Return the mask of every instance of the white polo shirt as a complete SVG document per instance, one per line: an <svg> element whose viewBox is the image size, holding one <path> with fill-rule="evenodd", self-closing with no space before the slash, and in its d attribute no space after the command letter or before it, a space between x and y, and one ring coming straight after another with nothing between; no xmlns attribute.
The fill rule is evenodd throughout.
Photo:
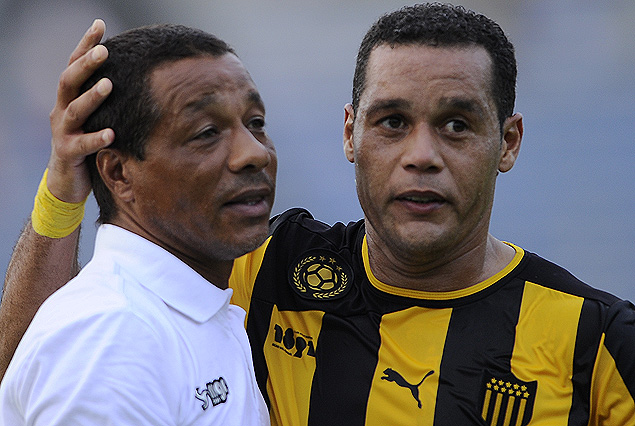
<svg viewBox="0 0 635 426"><path fill-rule="evenodd" d="M250 348L244 326L245 311L229 303L232 289L221 290L210 283L181 261L160 247L137 235L112 225L103 225L98 229L94 256L78 276L50 297L41 307L19 345L0 387L0 426L145 425L159 426L194 425L269 425L269 418L266 406L255 381Z"/></svg>

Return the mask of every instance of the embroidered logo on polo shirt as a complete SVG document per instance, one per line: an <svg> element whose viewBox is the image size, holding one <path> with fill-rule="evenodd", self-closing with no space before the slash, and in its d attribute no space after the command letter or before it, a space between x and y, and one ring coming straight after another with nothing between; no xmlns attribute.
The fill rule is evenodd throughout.
<svg viewBox="0 0 635 426"><path fill-rule="evenodd" d="M307 299L314 300L321 300L336 299L344 296L350 289L351 283L353 278L352 269L342 257L335 253L327 250L319 249L306 252L295 261L294 266L289 271L289 282L297 294Z"/></svg>
<svg viewBox="0 0 635 426"><path fill-rule="evenodd" d="M207 383L205 388L200 392L197 386L195 396L199 400L203 402L202 409L206 410L210 405L215 406L226 402L229 392L227 384L223 377L218 377L220 378Z"/></svg>

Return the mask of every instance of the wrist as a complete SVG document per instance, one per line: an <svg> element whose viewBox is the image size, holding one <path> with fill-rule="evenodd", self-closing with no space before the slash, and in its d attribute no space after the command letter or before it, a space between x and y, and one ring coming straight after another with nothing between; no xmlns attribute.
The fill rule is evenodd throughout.
<svg viewBox="0 0 635 426"><path fill-rule="evenodd" d="M67 161L63 162L52 153L47 166L48 172L46 179L46 187L51 194L59 200L69 203L79 203L85 200L91 192L91 185L87 166L83 163L76 165Z"/></svg>
<svg viewBox="0 0 635 426"><path fill-rule="evenodd" d="M51 238L62 238L68 236L80 225L84 215L84 208L87 196L84 200L77 203L71 203L60 200L52 194L47 185L48 168L47 168L40 183L34 202L34 207L31 216L33 229L39 234Z"/></svg>

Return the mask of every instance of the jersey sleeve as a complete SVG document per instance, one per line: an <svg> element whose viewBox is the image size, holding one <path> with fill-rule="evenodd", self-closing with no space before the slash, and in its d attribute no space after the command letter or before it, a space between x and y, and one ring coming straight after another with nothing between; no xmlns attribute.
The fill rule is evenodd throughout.
<svg viewBox="0 0 635 426"><path fill-rule="evenodd" d="M590 425L602 426L631 424L635 418L635 308L630 302L620 301L609 307L606 329L601 341L595 365L592 384L592 393Z"/></svg>

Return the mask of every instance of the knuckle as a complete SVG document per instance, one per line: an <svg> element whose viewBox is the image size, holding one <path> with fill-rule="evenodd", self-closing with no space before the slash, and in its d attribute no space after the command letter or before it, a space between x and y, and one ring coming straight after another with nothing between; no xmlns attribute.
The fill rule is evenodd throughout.
<svg viewBox="0 0 635 426"><path fill-rule="evenodd" d="M69 73L69 69L65 69L60 76L58 86L60 92L63 92L69 90L70 86L69 78L68 73Z"/></svg>
<svg viewBox="0 0 635 426"><path fill-rule="evenodd" d="M77 110L78 109L74 108L74 104L71 103L67 108L65 113L67 121L74 122L75 122L79 119L79 115Z"/></svg>

